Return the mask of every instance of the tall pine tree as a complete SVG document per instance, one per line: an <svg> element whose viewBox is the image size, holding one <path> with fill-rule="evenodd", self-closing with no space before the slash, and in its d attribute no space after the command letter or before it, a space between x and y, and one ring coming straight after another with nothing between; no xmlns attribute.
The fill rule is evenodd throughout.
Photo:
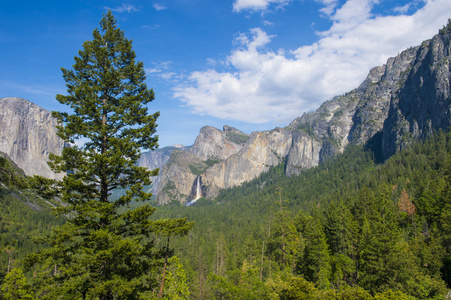
<svg viewBox="0 0 451 300"><path fill-rule="evenodd" d="M41 283L39 296L52 298L57 295L64 298L123 299L135 299L143 292L154 289L158 284L156 275L161 269L161 256L168 253L167 249L158 249L154 241L156 235L184 234L193 226L184 219L151 221L150 217L156 209L146 204L132 210L129 204L133 201L148 201L152 195L143 191L143 185L150 185L150 176L157 175L158 170L151 171L136 165L142 149L152 149L157 148L156 123L159 113L149 114L146 105L154 99L154 92L146 87L143 63L135 61L135 53L132 49L132 43L116 25L116 20L109 11L100 22L101 30L93 30L93 40L84 43L75 60L72 70L62 69L67 88L67 95L57 95L58 102L70 106L73 113L57 112L53 114L61 123L58 134L64 141L74 145L64 149L61 156L53 156L50 165L56 171L67 173L61 183L62 199L67 205L57 210L57 214L68 216L66 224L54 230L51 236L42 240L51 247L28 257L28 266L40 262L42 276L37 281ZM110 198L112 191L120 188L128 191L116 201ZM75 145L76 140L86 141L83 145Z"/></svg>

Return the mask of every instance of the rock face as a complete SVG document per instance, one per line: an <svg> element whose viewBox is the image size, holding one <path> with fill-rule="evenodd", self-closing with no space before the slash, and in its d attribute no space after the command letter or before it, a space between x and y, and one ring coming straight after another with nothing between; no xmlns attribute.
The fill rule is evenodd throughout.
<svg viewBox="0 0 451 300"><path fill-rule="evenodd" d="M172 201L179 201L183 203L193 199L193 195L192 190L197 176L202 175L209 168L239 151L248 138L248 135L234 128L225 125L222 131L210 126L204 126L201 130L193 146L172 151L171 155L168 161L162 168L158 180L159 184L154 190L160 203L166 203ZM202 193L205 194L204 178L201 178L202 186Z"/></svg>
<svg viewBox="0 0 451 300"><path fill-rule="evenodd" d="M222 131L210 126L206 126L202 128L193 146L188 151L194 155L204 160L211 159L216 159L223 160L236 153L242 148L242 146L246 141L248 137L247 135L236 129L225 125Z"/></svg>
<svg viewBox="0 0 451 300"><path fill-rule="evenodd" d="M215 197L221 189L232 187L253 179L273 166L284 163L287 176L295 175L344 150L348 144L366 145L371 147L382 159L386 159L413 140L425 138L438 129L448 130L451 124L451 100L450 96L451 56L450 36L451 26L445 30L441 30L440 34L420 46L407 49L397 56L389 59L385 65L373 68L360 86L344 95L336 97L324 103L315 111L303 114L286 127L263 132L254 132L248 137L234 128L224 127L223 131L210 127L203 127L193 147L180 152L173 152L167 164L163 166L160 185L157 193L159 201L164 203L173 200L183 202L189 201L198 175L202 180L202 196Z"/></svg>
<svg viewBox="0 0 451 300"><path fill-rule="evenodd" d="M173 145L175 146L163 147L165 148L155 149L155 150L142 153L140 158L138 161L138 166L145 167L149 169L149 170L160 169L166 164L169 159L171 154L174 149L178 149L183 150L188 148L181 145ZM157 191L161 176L156 176L151 178L152 184L152 191ZM161 169L160 172L161 175Z"/></svg>
<svg viewBox="0 0 451 300"><path fill-rule="evenodd" d="M313 112L304 114L303 116L294 120L288 127L293 130L298 130L303 131L329 144L329 150L324 150L322 154L321 160L338 152L342 152L348 143L364 144L378 132L382 130L383 124L387 117L392 96L398 91L403 75L408 70L418 48L418 47L406 50L394 58L389 58L386 65L373 68L362 84L356 89L342 96L338 96L331 100L326 102Z"/></svg>
<svg viewBox="0 0 451 300"><path fill-rule="evenodd" d="M163 166L160 175L160 183L157 188L156 191L159 203L167 203L171 201L178 201L184 203L190 200L189 197L196 178L208 168L208 165L199 158L187 151L176 149L172 151L169 161Z"/></svg>
<svg viewBox="0 0 451 300"><path fill-rule="evenodd" d="M426 138L436 130L449 130L451 123L451 99L450 95L451 85L451 36L450 31L442 30L441 34L434 36L432 40L423 42L421 46L416 49L415 56L408 69L402 76L399 89L392 99L388 116L384 123L382 139L382 155L387 158L407 145L413 140Z"/></svg>
<svg viewBox="0 0 451 300"><path fill-rule="evenodd" d="M24 171L26 175L40 175L45 177L54 179L56 178L60 179L63 175L53 173L47 165L48 157L49 153L60 155L65 143L56 135L57 131L56 129L57 121L52 117L50 112L24 99L18 98L2 98L0 101L0 151L5 153Z"/></svg>

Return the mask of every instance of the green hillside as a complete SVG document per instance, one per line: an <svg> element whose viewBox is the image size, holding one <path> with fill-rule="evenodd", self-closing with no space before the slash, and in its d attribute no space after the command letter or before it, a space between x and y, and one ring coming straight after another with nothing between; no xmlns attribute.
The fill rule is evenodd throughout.
<svg viewBox="0 0 451 300"><path fill-rule="evenodd" d="M383 164L374 163L372 152L352 145L342 154L296 177L283 176L284 164L272 169L258 178L239 187L223 191L215 201L202 200L191 207L184 207L174 203L158 208L156 218L180 217L185 216L196 224L189 235L173 244L188 273L193 299L200 299L207 294L218 299L243 299L237 296L251 290L250 300L267 296L273 291L282 293L285 285L304 278L314 286L312 292L326 295L328 291L338 291L346 287L363 288L373 296L384 292L397 291L420 299L441 298L450 286L451 212L449 155L451 151L451 134L439 133L423 143L417 143L393 156Z"/></svg>
<svg viewBox="0 0 451 300"><path fill-rule="evenodd" d="M372 152L361 147L349 146L344 153L294 177L285 177L283 163L259 177L238 187L222 191L214 201L202 199L193 206L187 207L174 203L158 207L154 219L162 219L188 217L188 221L195 221L195 226L186 237L171 239L171 247L182 264L174 263L173 269L186 274L186 281L183 276L170 279L172 289L177 286L177 280L188 285L190 292L189 299L442 299L451 286L451 169L448 157L451 153L451 134L439 132L428 140L414 144L393 156L384 163L376 163ZM51 213L51 207L59 203L43 199L37 192L51 199L37 178L27 178L6 159L1 159L2 167L15 172L12 178L8 172L1 172L0 203L0 236L3 249L1 260L1 278L6 275L10 249L15 267L20 267L24 256L37 248L32 243L32 238L49 232L51 227L64 221L55 219ZM166 242L157 238L156 242L161 245ZM33 273L26 273L31 283Z"/></svg>
<svg viewBox="0 0 451 300"><path fill-rule="evenodd" d="M4 277L8 269L8 264L11 267L20 267L26 254L36 250L40 247L33 242L33 239L41 235L47 234L54 225L62 224L63 220L57 220L52 213L51 208L62 205L50 196L46 199L43 198L45 190L41 184L43 179L38 177L31 178L25 176L23 172L10 160L4 155L0 155L0 247L1 251L0 256L0 281ZM41 192L42 196L37 193Z"/></svg>

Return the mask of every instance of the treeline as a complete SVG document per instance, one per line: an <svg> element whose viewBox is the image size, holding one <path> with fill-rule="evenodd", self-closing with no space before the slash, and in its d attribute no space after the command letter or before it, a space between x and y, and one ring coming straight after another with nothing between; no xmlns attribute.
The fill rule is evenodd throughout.
<svg viewBox="0 0 451 300"><path fill-rule="evenodd" d="M187 236L172 243L185 269L192 299L386 299L443 299L451 284L451 169L448 158L451 152L451 134L438 132L431 138L401 151L382 164L375 163L371 152L356 146L351 146L342 154L295 177L284 177L284 165L277 166L258 178L239 187L223 191L215 201L201 199L195 207L184 207L174 203L158 208L156 218L186 216L197 225Z"/></svg>

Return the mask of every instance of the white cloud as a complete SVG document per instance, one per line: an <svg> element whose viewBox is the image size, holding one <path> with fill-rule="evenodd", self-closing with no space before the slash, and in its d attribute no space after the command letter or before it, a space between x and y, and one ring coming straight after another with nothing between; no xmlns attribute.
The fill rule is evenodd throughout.
<svg viewBox="0 0 451 300"><path fill-rule="evenodd" d="M184 75L181 75L171 71L168 70L172 67L169 66L173 63L171 61L167 61L165 62L153 63L154 67L152 68L145 68L145 72L152 75L167 81L173 81L177 82L180 80L184 79Z"/></svg>
<svg viewBox="0 0 451 300"><path fill-rule="evenodd" d="M163 3L153 3L153 5L154 9L158 11L167 9L167 6Z"/></svg>
<svg viewBox="0 0 451 300"><path fill-rule="evenodd" d="M317 107L323 102L337 95L351 90L361 83L372 67L384 64L388 57L397 55L403 49L420 44L424 40L432 37L447 22L451 8L451 0L429 0L424 7L411 15L375 16L371 13L376 0L348 0L344 5L335 8L330 17L334 24L326 31L320 32L316 43L293 50L281 49L276 51L267 49L273 37L259 28L254 28L247 34L239 34L234 40L236 47L225 60L230 68L228 72L219 72L213 69L190 73L190 82L176 88L174 95L199 114L254 123L277 122L288 122L304 112ZM322 0L323 5L335 5L333 1Z"/></svg>
<svg viewBox="0 0 451 300"><path fill-rule="evenodd" d="M130 13L131 12L135 12L140 11L136 7L130 4L122 4L121 6L114 8L106 7L106 9L116 12L123 13L121 12L126 12Z"/></svg>
<svg viewBox="0 0 451 300"><path fill-rule="evenodd" d="M162 72L162 70L157 68L145 68L145 72L149 74L154 73L158 73Z"/></svg>
<svg viewBox="0 0 451 300"><path fill-rule="evenodd" d="M236 0L233 4L233 11L238 12L245 10L260 11L264 11L268 9L268 8L271 4L275 4L279 7L282 7L288 4L292 0Z"/></svg>
<svg viewBox="0 0 451 300"><path fill-rule="evenodd" d="M151 29L153 30L156 29L160 28L160 25L158 24L154 24L156 25L143 25L142 28Z"/></svg>
<svg viewBox="0 0 451 300"><path fill-rule="evenodd" d="M318 2L324 5L324 7L319 11L329 16L334 12L338 4L338 0L316 0L316 2Z"/></svg>
<svg viewBox="0 0 451 300"><path fill-rule="evenodd" d="M407 13L410 8L412 7L412 3L407 3L409 4L405 4L407 5L395 7L394 11L403 14Z"/></svg>
<svg viewBox="0 0 451 300"><path fill-rule="evenodd" d="M207 58L207 64L214 67L215 65L216 67L217 62L216 60L211 58Z"/></svg>

